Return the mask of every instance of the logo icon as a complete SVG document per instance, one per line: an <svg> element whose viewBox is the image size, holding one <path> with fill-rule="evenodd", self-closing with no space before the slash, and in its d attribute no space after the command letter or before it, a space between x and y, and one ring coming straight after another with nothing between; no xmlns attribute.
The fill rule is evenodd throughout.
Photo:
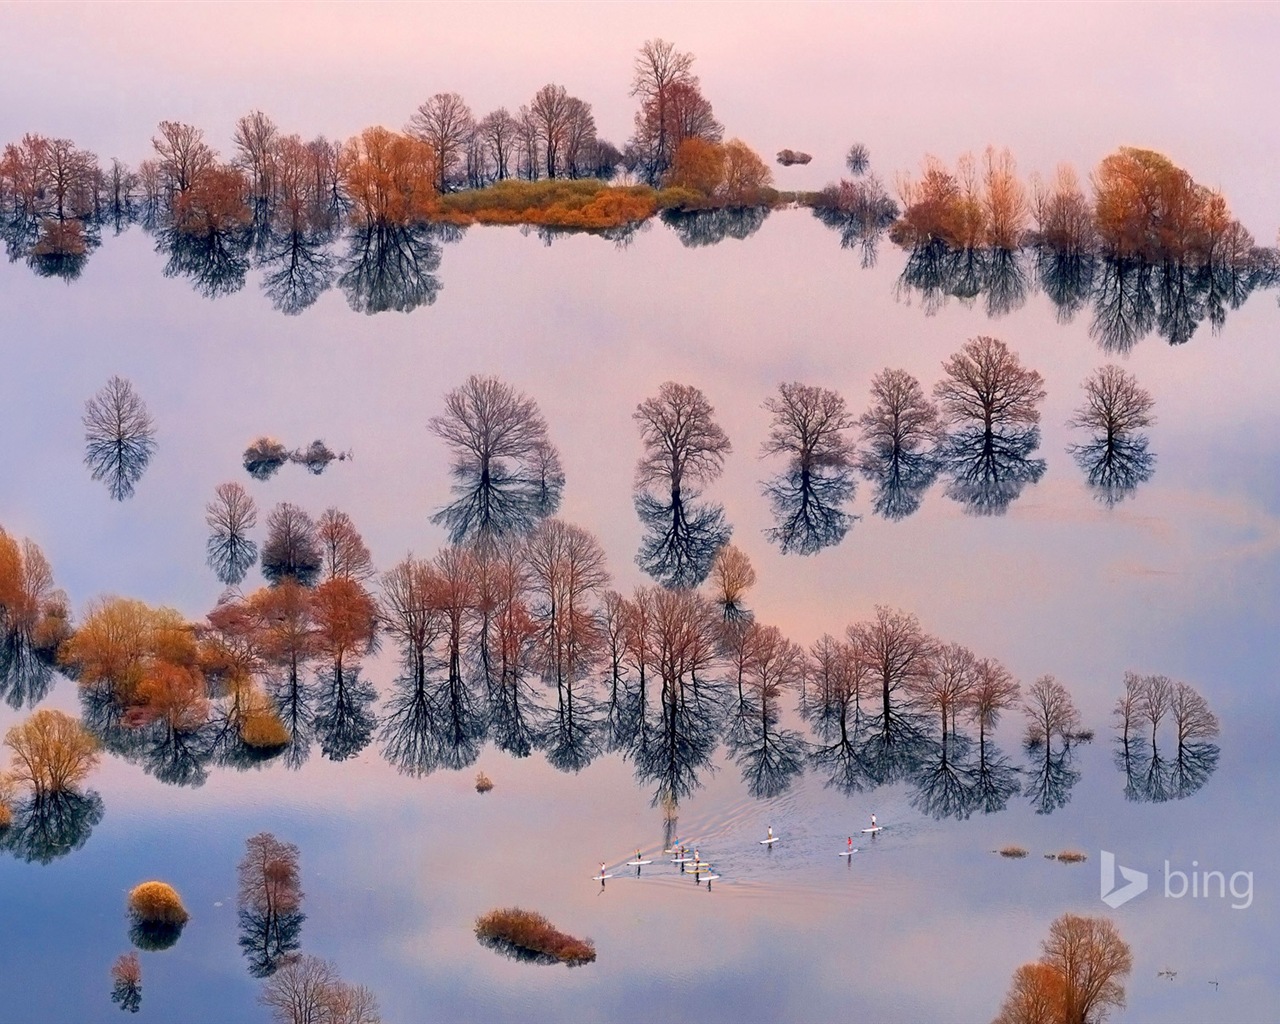
<svg viewBox="0 0 1280 1024"><path fill-rule="evenodd" d="M1144 892L1148 887L1148 873L1117 865L1115 856L1111 851L1101 850L1101 861L1100 896L1103 902L1113 909L1118 908ZM1116 876L1117 868L1127 884L1116 889Z"/></svg>

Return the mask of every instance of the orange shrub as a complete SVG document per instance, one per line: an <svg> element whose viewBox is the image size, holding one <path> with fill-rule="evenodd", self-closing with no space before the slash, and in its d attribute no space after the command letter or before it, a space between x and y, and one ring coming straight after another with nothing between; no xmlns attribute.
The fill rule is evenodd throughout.
<svg viewBox="0 0 1280 1024"><path fill-rule="evenodd" d="M147 881L136 886L129 894L128 903L131 915L140 923L155 925L180 926L190 918L177 892L168 884L157 881Z"/></svg>
<svg viewBox="0 0 1280 1024"><path fill-rule="evenodd" d="M476 920L475 930L478 939L506 944L541 955L548 956L572 966L594 961L597 957L594 945L588 940L581 940L559 931L543 915L518 908L506 908L492 911Z"/></svg>

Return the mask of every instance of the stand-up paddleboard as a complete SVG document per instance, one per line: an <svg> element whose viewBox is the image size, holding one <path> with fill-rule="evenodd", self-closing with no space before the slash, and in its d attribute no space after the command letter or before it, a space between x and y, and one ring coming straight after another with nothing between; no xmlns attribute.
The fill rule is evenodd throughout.
<svg viewBox="0 0 1280 1024"><path fill-rule="evenodd" d="M721 876L714 874L709 874L702 877L701 882L709 882L720 879Z"/></svg>
<svg viewBox="0 0 1280 1024"><path fill-rule="evenodd" d="M632 860L627 862L627 866L641 866L653 864L653 861L648 859L642 859L640 860Z"/></svg>
<svg viewBox="0 0 1280 1024"><path fill-rule="evenodd" d="M764 840L759 841L760 845L769 845L779 841L780 837L774 836L775 837L768 838Z"/></svg>
<svg viewBox="0 0 1280 1024"><path fill-rule="evenodd" d="M711 865L710 862L704 861L700 861L690 865L687 869L699 872L704 872L711 869Z"/></svg>
<svg viewBox="0 0 1280 1024"><path fill-rule="evenodd" d="M693 863L693 857L679 857L671 859L671 863L681 864L686 863Z"/></svg>
<svg viewBox="0 0 1280 1024"><path fill-rule="evenodd" d="M858 848L854 848L849 850L844 851L840 851L839 856L846 857L851 856L858 852Z"/></svg>
<svg viewBox="0 0 1280 1024"><path fill-rule="evenodd" d="M860 831L865 834L868 833L877 833L884 830L885 826L874 826L876 827L865 828Z"/></svg>
<svg viewBox="0 0 1280 1024"><path fill-rule="evenodd" d="M613 873L607 873L602 875L592 876L592 880L597 881L603 881L609 878L615 877Z"/></svg>

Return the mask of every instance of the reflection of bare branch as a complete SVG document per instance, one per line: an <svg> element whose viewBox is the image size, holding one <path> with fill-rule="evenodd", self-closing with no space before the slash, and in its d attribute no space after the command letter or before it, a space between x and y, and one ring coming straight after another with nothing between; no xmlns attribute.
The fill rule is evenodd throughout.
<svg viewBox="0 0 1280 1024"><path fill-rule="evenodd" d="M228 585L236 585L242 581L248 569L257 558L257 545L247 535L257 524L256 504L238 483L224 483L217 487L215 500L206 506L206 522L211 532L207 542L207 560L221 582Z"/></svg>
<svg viewBox="0 0 1280 1024"><path fill-rule="evenodd" d="M84 461L91 470L93 480L104 480L113 499L122 500L130 496L156 449L154 422L129 380L114 375L95 396L87 402L83 418L86 446Z"/></svg>

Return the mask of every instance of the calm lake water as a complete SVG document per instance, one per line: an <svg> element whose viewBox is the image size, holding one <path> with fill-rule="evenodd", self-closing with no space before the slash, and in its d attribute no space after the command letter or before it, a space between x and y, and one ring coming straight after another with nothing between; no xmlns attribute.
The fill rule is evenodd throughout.
<svg viewBox="0 0 1280 1024"><path fill-rule="evenodd" d="M0 525L39 542L77 610L97 594L125 594L202 618L222 590L204 563L204 507L219 482L242 481L264 511L279 501L349 511L381 568L444 543L430 516L448 497L448 455L426 426L447 391L472 373L495 373L538 400L567 471L562 517L599 535L620 592L646 581L632 561L641 535L630 495L638 442L631 411L668 379L702 387L735 447L722 479L711 488L761 577L748 604L805 646L887 604L916 612L930 632L1001 660L1026 684L1046 672L1067 683L1096 739L1075 752L1079 780L1051 815L1017 794L1001 812L935 820L902 783L846 797L810 770L781 797L757 801L725 758L673 824L722 875L710 892L662 861L600 887L590 875L664 843L664 813L621 756L605 753L577 775L484 748L476 766L417 779L397 775L375 743L349 762L213 770L202 787L171 787L112 757L91 779L105 812L82 848L42 866L0 852L1 1022L113 1021L108 966L129 947L123 897L137 881L159 876L180 890L193 918L172 950L143 954L142 1021L266 1021L236 939L235 871L246 837L266 829L301 848L305 911L301 949L332 959L346 980L373 988L387 1021L752 1020L984 1021L994 1016L1015 967L1034 957L1052 919L1064 912L1110 915L1135 953L1123 1021L1272 1021L1280 1018L1275 867L1280 577L1280 370L1276 292L1259 291L1214 334L1206 324L1181 348L1148 336L1122 362L1155 397L1155 476L1113 509L1096 500L1066 450L1083 378L1108 358L1090 337L1087 311L1065 325L1042 294L999 320L954 299L932 315L895 294L904 256L887 244L869 271L806 211L781 210L746 240L692 249L657 222L624 249L587 236L544 242L513 229L472 230L443 249L438 300L409 314L360 315L333 289L296 318L275 313L252 272L244 290L212 302L163 272L153 239L136 228L104 242L75 284L36 278L20 264L1 268ZM762 536L770 518L758 484L777 469L755 457L769 424L761 403L782 380L831 386L860 412L875 372L901 366L931 387L943 359L976 334L997 335L1045 377L1041 450L1048 471L1000 517L972 517L934 486L917 514L897 523L872 516L863 482L845 542L812 557L782 556ZM1045 132L1029 100L1010 99L1008 120L991 115L1013 69L982 74L972 132L957 132L951 97L910 130L866 134L884 177L926 152L1050 138L1083 168L1148 125L1197 177L1222 186L1246 225L1267 242L1272 153L1205 118L1168 119L1166 105L1212 111L1237 85L1225 48L1252 54L1267 25L1235 8L1213 26L1205 84L1094 119L1103 86L1082 71L1081 97L1058 100L1080 137ZM1128 801L1113 756L1110 710L1128 669L1192 682L1222 719L1220 766L1195 795L1162 803ZM38 129L133 159L159 116L228 121L253 105L287 119L286 87L261 70L201 111L180 89L178 110L163 109L136 83L117 126L77 129L94 102L33 90L31 120L4 114L5 139ZM159 450L132 500L115 504L82 467L82 405L113 373L131 378L157 421ZM692 15L667 29L633 16L595 78L620 93L633 46L659 30L708 59L698 67L719 114L758 148L809 143L782 135L783 116L751 122L743 71ZM574 971L507 960L478 945L470 932L477 914L507 904L527 905L598 946L598 962ZM239 454L260 433L300 446L317 437L356 456L315 477L289 466L267 483L247 478ZM825 100L804 114L832 137L803 188L835 176L848 131L832 97L858 95L846 72L822 71ZM1252 903L1163 895L1169 868L1253 872ZM1084 52L1114 89L1131 88L1189 16L1177 9L1126 68L1105 43ZM515 69L496 102L514 103L578 58L493 49ZM1149 892L1114 911L1098 900L1102 849L1152 876ZM801 10L806 32L833 16L846 37L874 28L905 53L909 29L875 7L854 18L817 5ZM938 75L873 108L903 119L923 95L954 95ZM873 812L888 828L849 862L835 856ZM94 50L106 80L126 78L127 46ZM388 73L373 84L411 106L424 90ZM332 125L319 107L301 112L333 134L365 124L347 107ZM367 663L364 675L385 694L396 670L387 655ZM78 711L74 685L62 679L43 705ZM1014 713L996 739L1023 766ZM766 61L768 25L757 18L747 55ZM1009 46L1037 35L1026 19L996 33ZM800 39L784 35L780 68L799 66ZM1069 847L1090 854L1079 866L1040 857ZM1008 862L991 851L1010 842L1029 848L1028 859ZM495 780L493 793L474 793L476 767ZM1258 73L1241 93L1247 106L1266 84ZM1126 15L1111 13L1106 39L1123 33ZM945 48L940 28L924 32L926 50ZM469 87L464 71L427 89ZM5 13L32 34L32 9ZM1057 12L1038 34L1071 31ZM758 844L768 826L784 838L771 850ZM338 48L328 20L316 46ZM218 81L198 52L196 78ZM4 707L0 729L24 717Z"/></svg>

